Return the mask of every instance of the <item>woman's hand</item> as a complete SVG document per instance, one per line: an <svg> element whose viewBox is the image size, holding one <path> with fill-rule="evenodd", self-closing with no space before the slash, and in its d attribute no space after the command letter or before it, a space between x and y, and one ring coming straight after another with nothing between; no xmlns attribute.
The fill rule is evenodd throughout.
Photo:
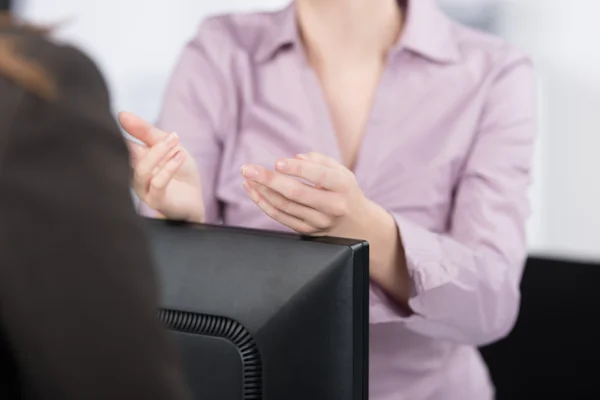
<svg viewBox="0 0 600 400"><path fill-rule="evenodd" d="M372 204L364 195L357 182L353 173L333 159L317 153L312 153L294 158L278 160L275 166L276 172L254 165L242 166L242 173L245 178L244 187L253 201L271 218L302 234L339 236L363 238L366 218L370 211Z"/></svg>
<svg viewBox="0 0 600 400"><path fill-rule="evenodd" d="M402 245L394 218L383 208L366 198L359 186L353 173L333 159L317 153L311 153L307 155L300 155L295 158L279 160L275 166L276 172L254 165L242 166L242 174L246 179L244 186L250 197L268 216L299 233L311 235L327 235L366 240L370 245L370 278L381 286L408 316L411 312L407 304L410 293L410 282Z"/></svg>
<svg viewBox="0 0 600 400"><path fill-rule="evenodd" d="M140 200L167 218L195 222L204 222L204 207L200 179L196 163L186 150L180 144L176 134L163 132L135 115L128 113L119 113L119 120L123 128L132 136L141 141L144 145L128 141L134 173L133 189Z"/></svg>

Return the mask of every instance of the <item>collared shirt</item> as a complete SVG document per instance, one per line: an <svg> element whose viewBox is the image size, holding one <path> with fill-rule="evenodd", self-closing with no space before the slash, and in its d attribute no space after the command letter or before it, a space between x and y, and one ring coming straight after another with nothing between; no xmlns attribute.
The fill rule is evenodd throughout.
<svg viewBox="0 0 600 400"><path fill-rule="evenodd" d="M532 66L526 57L499 39L464 27L448 19L431 0L410 0L403 37L389 53L386 68L378 88L354 168L355 175L366 196L389 211L397 221L414 289L410 304L415 314L407 318L398 312L379 289L372 284L370 296L370 398L374 400L491 400L494 391L476 346L496 340L509 332L519 309L519 283L526 253L525 222L529 212L527 196L536 119ZM167 90L158 126L169 131L176 131L200 168L208 222L267 229L286 230L259 210L242 188L241 165L251 163L272 167L277 158L313 151L342 159L334 130L315 72L308 65L298 33L294 5L276 12L223 15L207 19L183 52Z"/></svg>

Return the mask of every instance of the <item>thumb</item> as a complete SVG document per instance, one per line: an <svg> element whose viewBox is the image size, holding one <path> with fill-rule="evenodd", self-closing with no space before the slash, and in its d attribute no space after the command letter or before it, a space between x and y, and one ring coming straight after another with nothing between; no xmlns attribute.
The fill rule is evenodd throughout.
<svg viewBox="0 0 600 400"><path fill-rule="evenodd" d="M121 112L118 116L119 121L124 130L130 135L146 144L148 146L152 146L167 137L167 133L155 127L136 115L128 112Z"/></svg>

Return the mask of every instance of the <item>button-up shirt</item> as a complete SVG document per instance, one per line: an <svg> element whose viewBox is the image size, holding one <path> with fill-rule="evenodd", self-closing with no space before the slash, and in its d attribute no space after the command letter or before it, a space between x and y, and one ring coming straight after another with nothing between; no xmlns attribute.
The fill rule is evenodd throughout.
<svg viewBox="0 0 600 400"><path fill-rule="evenodd" d="M374 284L370 290L370 398L374 400L491 400L493 391L488 374L476 347L508 334L519 310L519 284L526 254L525 222L529 212L527 196L536 118L532 67L528 58L498 38L469 29L450 20L437 7L434 0L410 0L403 35L387 56L387 66L376 93L354 168L355 176L366 196L390 212L397 222L413 287L410 303L415 315L404 316ZM208 18L185 48L170 80L158 124L162 129L176 132L199 166L208 222L264 229L286 230L252 203L242 187L241 165L251 163L272 167L276 158L314 151L342 160L327 105L314 71L307 62L298 31L294 4L277 12L230 14Z"/></svg>

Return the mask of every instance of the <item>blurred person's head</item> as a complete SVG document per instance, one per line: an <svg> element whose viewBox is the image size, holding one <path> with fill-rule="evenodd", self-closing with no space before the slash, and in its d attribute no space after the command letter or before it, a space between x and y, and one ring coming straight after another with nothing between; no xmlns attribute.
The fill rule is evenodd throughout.
<svg viewBox="0 0 600 400"><path fill-rule="evenodd" d="M0 0L0 79L4 78L9 80L44 99L50 100L55 98L57 94L56 86L51 78L43 67L36 62L29 59L20 52L18 48L18 42L15 35L10 34L10 30L15 29L20 29L35 34L44 34L47 30L23 24L16 20L10 13L12 0Z"/></svg>

